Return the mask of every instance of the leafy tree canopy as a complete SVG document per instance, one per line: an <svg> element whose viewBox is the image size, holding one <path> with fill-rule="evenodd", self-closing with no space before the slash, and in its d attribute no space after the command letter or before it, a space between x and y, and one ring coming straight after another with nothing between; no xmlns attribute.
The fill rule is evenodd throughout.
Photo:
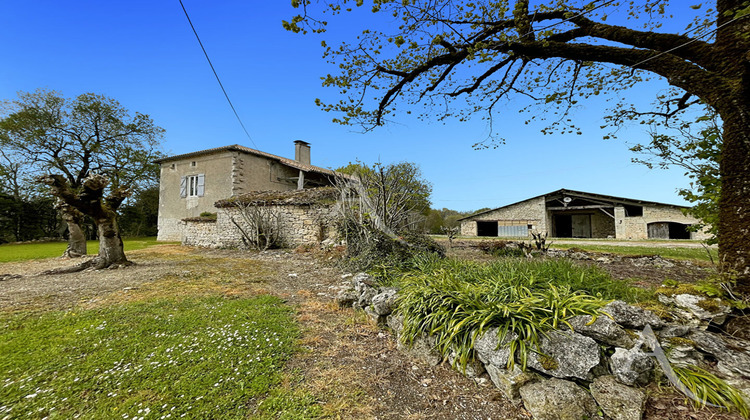
<svg viewBox="0 0 750 420"><path fill-rule="evenodd" d="M333 104L320 103L324 110L338 111L336 121L346 124L361 124L368 129L381 125L399 109L411 112L410 104L423 104L425 117L464 119L483 112L491 123L500 102L520 99L551 116L550 128L568 132L578 132L567 113L581 101L603 93L620 94L654 75L671 85L668 90L654 93L656 106L650 109L637 109L631 105L620 105L609 115L616 126L625 118L635 118L644 123L657 123L680 117L694 105L707 105L722 118L722 157L719 170L721 185L719 204L719 250L724 272L735 273L741 290L750 296L750 194L750 72L750 0L675 1L665 0L395 0L369 0L366 7L390 22L384 26L368 25L355 40L325 47L325 56L340 67L340 73L326 76L323 84L340 89L341 99ZM327 24L320 16L342 14L365 6L365 0L325 0L313 5L312 0L291 0L301 13L283 24L293 32L324 32ZM674 29L674 20L685 21L684 28Z"/></svg>

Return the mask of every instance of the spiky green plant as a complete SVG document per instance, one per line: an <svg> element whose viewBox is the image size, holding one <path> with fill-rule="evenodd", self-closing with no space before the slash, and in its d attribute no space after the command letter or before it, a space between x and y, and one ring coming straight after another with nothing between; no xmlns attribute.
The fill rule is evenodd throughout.
<svg viewBox="0 0 750 420"><path fill-rule="evenodd" d="M543 262L508 264L503 262L489 265L463 261L422 259L414 262L411 272L404 273L398 282L401 288L398 301L399 312L404 316L404 328L402 338L408 343L425 333L435 337L437 349L444 355L456 351L458 363L463 366L474 357L473 348L476 338L492 328L499 327L501 337L510 334L509 350L514 357L510 357L509 368L518 358L525 369L528 352L538 350L539 337L546 331L568 325L567 319L577 315L597 315L597 309L607 303L607 299L574 289L565 283L578 278L583 269L570 265L562 272L554 267L555 262Z"/></svg>
<svg viewBox="0 0 750 420"><path fill-rule="evenodd" d="M702 408L708 403L721 407L727 410L736 409L741 416L746 419L750 418L750 410L739 391L717 376L701 368L693 366L687 367L674 366L673 369L678 378L687 389L698 398L698 401L693 400L693 404L698 408Z"/></svg>

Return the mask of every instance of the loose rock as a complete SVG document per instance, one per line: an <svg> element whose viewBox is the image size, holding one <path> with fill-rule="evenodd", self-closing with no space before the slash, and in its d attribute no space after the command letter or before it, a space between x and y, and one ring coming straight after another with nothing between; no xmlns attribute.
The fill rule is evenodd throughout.
<svg viewBox="0 0 750 420"><path fill-rule="evenodd" d="M573 377L586 380L590 378L590 370L600 363L599 345L592 338L568 331L555 330L550 332L540 340L540 354L532 351L528 356L527 366L536 370L560 378Z"/></svg>
<svg viewBox="0 0 750 420"><path fill-rule="evenodd" d="M622 384L617 381L614 376L603 376L595 379L590 386L590 390L593 397L599 405L604 413L613 420L640 420L643 415L647 398L644 393L637 389Z"/></svg>
<svg viewBox="0 0 750 420"><path fill-rule="evenodd" d="M628 349L620 348L616 348L614 353L610 359L610 363L611 371L618 381L626 385L644 384L648 382L651 377L651 372L654 367L654 363L651 357L638 348Z"/></svg>
<svg viewBox="0 0 750 420"><path fill-rule="evenodd" d="M614 301L603 307L600 311L601 312L611 315L615 322L626 328L634 328L641 329L650 324L654 328L660 328L664 323L660 318L651 312L637 307L632 306L622 301Z"/></svg>
<svg viewBox="0 0 750 420"><path fill-rule="evenodd" d="M593 317L588 315L572 317L569 322L575 331L578 333L592 338L607 345L626 348L630 348L634 346L636 341L634 337L630 335L621 327L610 318L605 315L598 316L593 323L591 321Z"/></svg>
<svg viewBox="0 0 750 420"><path fill-rule="evenodd" d="M597 405L592 396L573 382L555 378L543 381L530 383L521 387L519 391L525 407L533 416L535 420L579 420L593 417L597 411Z"/></svg>

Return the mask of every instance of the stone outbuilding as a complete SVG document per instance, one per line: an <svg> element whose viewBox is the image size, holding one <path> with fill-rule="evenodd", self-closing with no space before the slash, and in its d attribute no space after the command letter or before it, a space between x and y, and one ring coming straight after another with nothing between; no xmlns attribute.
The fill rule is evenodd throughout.
<svg viewBox="0 0 750 420"><path fill-rule="evenodd" d="M186 218L181 221L182 241L184 245L218 248L242 248L247 246L244 239L243 231L249 232L248 218L242 216L243 211L262 211L262 216L273 220L274 225L278 228L283 244L288 247L318 244L327 240L334 240L337 235L334 222L335 218L338 192L333 186L290 191L260 191L247 193L215 202L216 217L204 217Z"/></svg>
<svg viewBox="0 0 750 420"><path fill-rule="evenodd" d="M688 228L692 225L699 223L697 219L684 213L688 207L662 203L563 189L555 191L460 219L462 236L497 237L528 237L531 231L546 232L552 237L567 238L665 239L706 239L709 235L702 231L691 232Z"/></svg>
<svg viewBox="0 0 750 420"><path fill-rule="evenodd" d="M334 171L311 165L310 144L298 139L295 143L295 159L289 159L239 145L232 145L173 156L156 161L160 166L160 181L158 223L158 241L180 241L183 236L183 219L199 217L204 212L215 212L214 202L254 191L289 191L333 185Z"/></svg>

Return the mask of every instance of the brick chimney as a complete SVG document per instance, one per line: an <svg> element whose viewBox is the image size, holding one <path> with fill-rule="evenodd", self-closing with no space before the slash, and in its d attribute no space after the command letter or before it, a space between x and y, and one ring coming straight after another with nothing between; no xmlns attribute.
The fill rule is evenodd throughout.
<svg viewBox="0 0 750 420"><path fill-rule="evenodd" d="M305 141L299 140L294 141L295 145L295 161L301 164L307 165L311 165L310 148L310 144Z"/></svg>

